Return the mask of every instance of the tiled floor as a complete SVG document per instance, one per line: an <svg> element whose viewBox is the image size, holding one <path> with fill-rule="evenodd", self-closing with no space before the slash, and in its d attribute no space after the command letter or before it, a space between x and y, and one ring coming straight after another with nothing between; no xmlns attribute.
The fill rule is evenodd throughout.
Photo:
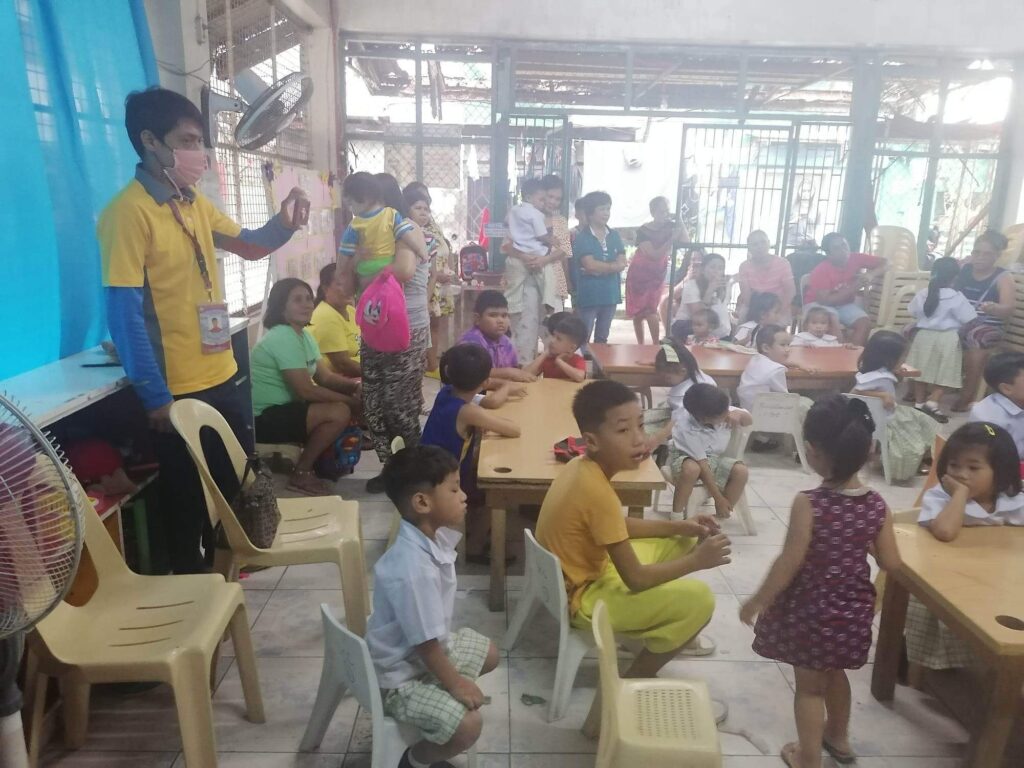
<svg viewBox="0 0 1024 768"><path fill-rule="evenodd" d="M340 616L343 611L337 573L331 566L298 566L262 571L243 580L268 721L262 726L245 721L241 690L229 644L224 650L214 702L216 735L222 768L325 768L369 766L369 719L349 698L343 702L317 754L296 754L314 700L322 662L322 642L318 604L328 602ZM781 454L751 454L752 476L748 496L759 531L756 537L742 537L733 522L725 526L734 537L732 564L701 575L716 595L718 606L707 632L719 645L715 656L670 663L663 675L703 679L730 708L726 729L748 733L768 750L763 755L751 740L730 733L721 736L726 768L776 768L778 750L796 735L792 719L792 674L790 668L758 657L749 649L753 633L737 620L738 603L758 586L773 558L780 552L793 494L816 481ZM595 746L578 732L597 685L597 668L592 658L583 662L565 719L548 725L544 706L526 706L522 694L549 698L557 648L554 620L538 617L521 642L479 685L492 700L485 708L485 727L478 748L481 768L583 768L593 765ZM968 735L936 698L899 686L894 704L885 707L870 696L871 664L852 674L854 705L852 736L861 768L951 768L961 764ZM99 688L94 692L89 740L81 751L66 754L52 747L43 764L65 768L184 768L171 692L164 686L136 696L116 696ZM377 470L376 458L367 451L356 474L340 481L337 490L345 498L359 500L370 568L383 551L392 509L382 496L367 497L362 486ZM454 624L471 626L499 641L506 629L506 613L489 613L486 603L487 578L482 568L470 566L461 576ZM919 488L885 486L877 466L866 476L895 509L910 507ZM523 582L515 565L508 583L508 603L513 609ZM630 341L631 331L618 321L615 329L619 341ZM1009 756L1007 766L1024 764L1024 753ZM521 535L514 534L512 551L521 553Z"/></svg>

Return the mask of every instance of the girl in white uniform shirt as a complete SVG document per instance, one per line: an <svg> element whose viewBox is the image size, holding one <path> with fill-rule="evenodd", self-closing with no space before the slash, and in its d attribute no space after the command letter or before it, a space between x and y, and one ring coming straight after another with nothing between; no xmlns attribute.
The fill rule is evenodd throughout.
<svg viewBox="0 0 1024 768"><path fill-rule="evenodd" d="M870 337L859 362L859 372L855 378L855 385L852 394L880 398L888 414L886 435L891 476L894 481L903 482L914 477L934 441L937 425L933 418L920 411L897 403L896 390L898 378L895 372L901 369L907 350L907 340L901 335L891 331L878 331Z"/></svg>
<svg viewBox="0 0 1024 768"><path fill-rule="evenodd" d="M733 337L735 343L749 347L754 346L756 334L761 327L768 325L775 325L779 324L783 308L779 297L771 293L754 293L750 299L745 320L735 331Z"/></svg>
<svg viewBox="0 0 1024 768"><path fill-rule="evenodd" d="M1021 491L1018 454L1012 437L999 426L985 422L974 422L962 426L951 435L938 459L936 473L942 483L925 492L918 520L941 542L953 541L964 527L1003 525L1024 526L1024 495ZM958 639L913 596L908 606L906 630L908 660L932 669L944 669L971 665L973 654L964 642Z"/></svg>
<svg viewBox="0 0 1024 768"><path fill-rule="evenodd" d="M830 313L822 307L813 307L807 313L803 323L804 329L793 336L791 346L814 347L836 347L843 346L837 337L828 333L832 322Z"/></svg>
<svg viewBox="0 0 1024 768"><path fill-rule="evenodd" d="M665 404L644 412L644 427L649 436L648 443L651 452L665 443L672 436L672 414L683 407L683 398L690 387L698 383L717 385L714 379L702 371L692 353L683 345L675 341L664 341L655 359L655 369L671 386Z"/></svg>
<svg viewBox="0 0 1024 768"><path fill-rule="evenodd" d="M907 360L909 365L920 370L921 374L914 383L915 407L944 423L947 419L940 409L939 400L945 390L959 390L962 385L962 354L958 330L977 318L977 313L962 293L951 287L960 272L959 264L952 258L944 257L936 260L933 264L928 288L917 293L908 305L908 311L915 319L916 330Z"/></svg>

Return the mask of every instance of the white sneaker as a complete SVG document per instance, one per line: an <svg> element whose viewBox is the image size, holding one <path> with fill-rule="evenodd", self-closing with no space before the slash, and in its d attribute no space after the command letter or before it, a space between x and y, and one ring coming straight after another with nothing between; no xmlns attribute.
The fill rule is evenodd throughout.
<svg viewBox="0 0 1024 768"><path fill-rule="evenodd" d="M716 643L711 639L703 635L699 635L683 647L679 652L680 656L698 657L711 655L716 651L717 647Z"/></svg>

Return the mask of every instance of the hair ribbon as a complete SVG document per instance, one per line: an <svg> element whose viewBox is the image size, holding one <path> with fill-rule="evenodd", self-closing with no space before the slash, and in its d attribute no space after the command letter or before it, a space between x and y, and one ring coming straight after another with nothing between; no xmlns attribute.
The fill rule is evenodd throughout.
<svg viewBox="0 0 1024 768"><path fill-rule="evenodd" d="M680 362L678 354L674 346L667 343L662 343L661 348L665 355L667 363L678 363Z"/></svg>

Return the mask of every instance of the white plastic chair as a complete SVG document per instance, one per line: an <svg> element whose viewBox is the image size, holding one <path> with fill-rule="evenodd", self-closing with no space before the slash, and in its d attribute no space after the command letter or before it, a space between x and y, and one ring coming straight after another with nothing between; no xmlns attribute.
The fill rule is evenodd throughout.
<svg viewBox="0 0 1024 768"><path fill-rule="evenodd" d="M538 606L543 606L559 623L559 647L553 691L548 711L548 723L564 717L579 666L583 658L595 646L590 630L575 629L571 626L563 574L558 557L540 546L530 529L524 532L525 546L525 569L526 583L503 642L503 647L509 651L516 645L525 627L529 625Z"/></svg>
<svg viewBox="0 0 1024 768"><path fill-rule="evenodd" d="M875 426L873 437L879 444L884 478L886 483L891 485L891 468L888 449L887 430L887 423L891 415L886 409L880 398L853 394L844 394L847 398L860 400L867 405Z"/></svg>
<svg viewBox="0 0 1024 768"><path fill-rule="evenodd" d="M396 768L406 748L422 740L422 736L416 728L396 721L384 715L380 690L372 660L366 642L337 621L326 603L321 605L325 645L324 662L317 696L311 716L300 745L300 751L309 752L318 747L346 691L351 691L360 706L372 715L372 747L371 768ZM467 765L471 768L476 766L475 746L467 754Z"/></svg>
<svg viewBox="0 0 1024 768"><path fill-rule="evenodd" d="M784 393L771 392L756 394L751 410L753 425L747 436L748 440L752 431L792 435L802 468L806 473L811 471L806 459L802 431L803 415L801 411L801 396L796 393Z"/></svg>
<svg viewBox="0 0 1024 768"><path fill-rule="evenodd" d="M680 768L721 768L722 761L718 734L708 689L704 682L663 678L641 679L622 679L619 674L615 641L604 601L598 601L593 615L592 628L599 655L602 715L600 737L595 766L599 768Z"/></svg>
<svg viewBox="0 0 1024 768"><path fill-rule="evenodd" d="M753 428L752 426L733 428L728 447L723 455L740 461L744 459L746 445ZM746 535L756 536L756 526L751 515L745 490L735 506L735 510ZM695 486L687 503L686 512L686 518L692 517L707 500L709 496L703 484L699 481ZM669 485L674 485L675 480L668 467L661 467L662 476ZM658 509L660 491L655 491L653 503L654 509Z"/></svg>

